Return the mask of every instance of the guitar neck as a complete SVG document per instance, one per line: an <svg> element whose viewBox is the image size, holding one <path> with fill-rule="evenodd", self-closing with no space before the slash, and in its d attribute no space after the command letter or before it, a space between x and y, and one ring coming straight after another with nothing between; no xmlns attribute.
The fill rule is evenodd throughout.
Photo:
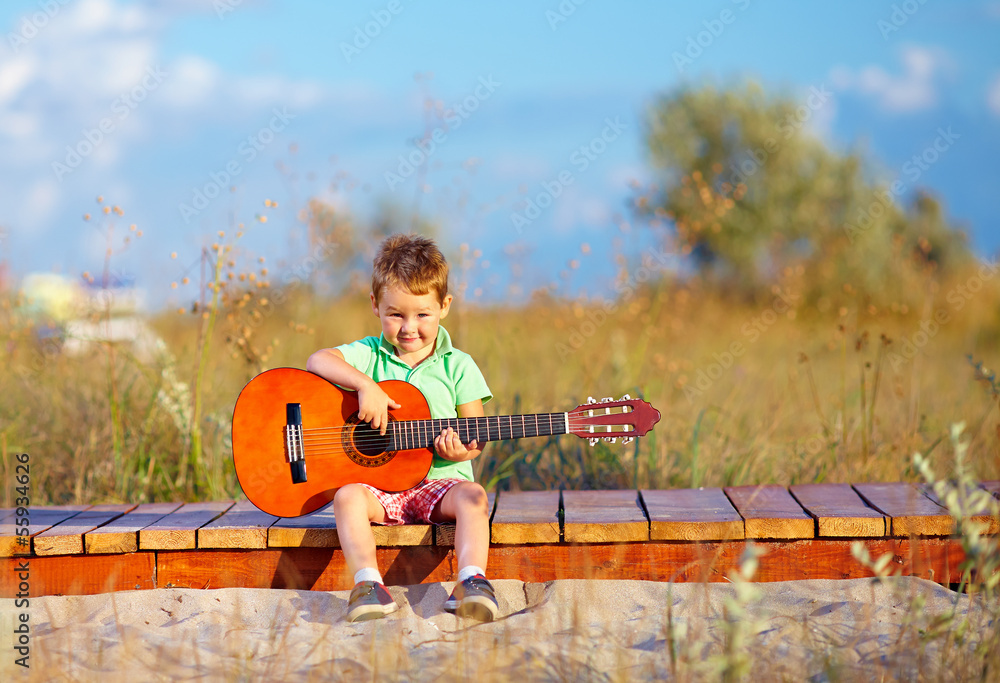
<svg viewBox="0 0 1000 683"><path fill-rule="evenodd" d="M397 421L390 422L390 427L393 450L401 450L421 448L432 448L434 439L445 429L450 427L456 431L463 443L469 443L474 440L479 444L489 441L516 439L531 437L567 434L568 413L543 413L538 414Z"/></svg>

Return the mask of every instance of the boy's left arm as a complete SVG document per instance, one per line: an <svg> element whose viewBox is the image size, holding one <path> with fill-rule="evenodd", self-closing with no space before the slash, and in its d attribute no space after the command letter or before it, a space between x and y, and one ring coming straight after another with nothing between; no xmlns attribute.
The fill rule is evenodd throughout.
<svg viewBox="0 0 1000 683"><path fill-rule="evenodd" d="M475 439L468 444L462 443L457 432L450 427L444 430L434 439L434 444L437 454L447 460L454 462L461 462L474 459L483 451ZM481 399L456 406L458 416L462 418L473 417L484 417L485 413Z"/></svg>

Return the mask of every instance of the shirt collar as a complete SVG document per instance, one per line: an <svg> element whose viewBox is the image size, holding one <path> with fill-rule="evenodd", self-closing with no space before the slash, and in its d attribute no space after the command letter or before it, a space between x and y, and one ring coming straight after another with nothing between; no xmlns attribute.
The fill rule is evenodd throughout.
<svg viewBox="0 0 1000 683"><path fill-rule="evenodd" d="M451 354L454 349L451 340L450 335L443 325L439 325L434 352L428 360L433 361ZM385 338L382 332L379 338L379 351L386 354L402 364L404 362L396 355L394 347Z"/></svg>

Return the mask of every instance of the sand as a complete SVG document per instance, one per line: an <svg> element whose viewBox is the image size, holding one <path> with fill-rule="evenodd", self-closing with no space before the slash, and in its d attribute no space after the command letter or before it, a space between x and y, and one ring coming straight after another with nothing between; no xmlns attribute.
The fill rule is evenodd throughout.
<svg viewBox="0 0 1000 683"><path fill-rule="evenodd" d="M562 580L538 585L509 580L496 581L501 617L491 624L476 624L443 612L441 606L454 584L427 584L389 588L401 608L383 620L353 624L343 622L349 592L248 589L162 589L87 596L51 596L31 599L30 673L15 665L8 638L17 611L12 600L1 600L3 641L0 677L4 680L142 681L179 680L347 680L540 680L717 680L726 664L751 666L751 679L824 680L963 680L971 649L988 627L982 611L966 597L922 579L907 578L877 584L870 580L829 581L817 580L750 585L757 597L727 610L738 589L730 584L669 584L639 581ZM942 645L943 639L920 640L919 630L954 612L953 627L966 618L972 623L965 644Z"/></svg>

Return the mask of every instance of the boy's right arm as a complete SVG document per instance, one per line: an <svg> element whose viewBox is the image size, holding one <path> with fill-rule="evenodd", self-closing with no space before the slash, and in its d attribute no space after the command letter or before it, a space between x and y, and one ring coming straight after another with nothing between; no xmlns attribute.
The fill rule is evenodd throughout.
<svg viewBox="0 0 1000 683"><path fill-rule="evenodd" d="M370 377L347 363L339 349L332 348L319 350L309 357L305 369L338 385L358 392L359 409L358 414L360 420L370 423L373 429L379 429L384 436L388 422L388 408L398 409L402 406L388 396Z"/></svg>

